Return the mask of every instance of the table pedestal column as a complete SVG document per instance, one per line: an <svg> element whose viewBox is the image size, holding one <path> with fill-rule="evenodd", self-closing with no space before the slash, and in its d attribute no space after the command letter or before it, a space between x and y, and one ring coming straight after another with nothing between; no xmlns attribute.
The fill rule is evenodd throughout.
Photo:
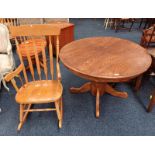
<svg viewBox="0 0 155 155"><path fill-rule="evenodd" d="M100 105L100 96L101 96L105 93L111 94L111 95L123 98L127 98L128 96L129 95L125 92L122 92L115 90L112 86L107 83L102 83L92 82L88 82L86 83L80 87L78 88L71 87L70 90L71 93L84 93L89 91L93 94L92 95L96 96L96 117L98 118L100 114L100 109L99 111L100 107L99 109Z"/></svg>

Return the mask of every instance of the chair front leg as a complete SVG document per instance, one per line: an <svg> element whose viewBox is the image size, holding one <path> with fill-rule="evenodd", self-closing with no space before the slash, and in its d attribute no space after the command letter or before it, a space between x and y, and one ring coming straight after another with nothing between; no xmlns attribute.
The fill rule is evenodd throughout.
<svg viewBox="0 0 155 155"><path fill-rule="evenodd" d="M27 111L31 108L32 104L28 104L27 109L26 106L26 105L21 104L20 107L20 122L17 129L19 131L22 127L28 115L29 111ZM26 110L26 113L25 111Z"/></svg>
<svg viewBox="0 0 155 155"><path fill-rule="evenodd" d="M19 118L20 122L17 129L19 131L23 125L23 121L24 109L24 105L22 104L20 104L20 109Z"/></svg>
<svg viewBox="0 0 155 155"><path fill-rule="evenodd" d="M59 100L55 102L55 106L58 119L59 123L58 122L59 128L62 128L62 114L60 108L61 110L61 105L60 98Z"/></svg>

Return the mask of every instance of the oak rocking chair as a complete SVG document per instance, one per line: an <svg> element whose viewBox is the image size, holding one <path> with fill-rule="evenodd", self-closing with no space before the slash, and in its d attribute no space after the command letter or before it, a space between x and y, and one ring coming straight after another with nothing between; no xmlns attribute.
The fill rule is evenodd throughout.
<svg viewBox="0 0 155 155"><path fill-rule="evenodd" d="M5 79L8 83L10 80L12 84L17 92L15 97L16 101L20 106L20 122L17 130L20 130L24 123L26 119L29 112L53 111L56 111L58 119L58 124L60 129L62 127L63 111L62 95L63 89L61 82L61 77L59 64L58 60L59 50L59 41L60 29L47 24L42 24L38 25L25 25L10 27L11 34L15 39L17 50L18 55L21 63L17 69L11 73L6 76ZM19 38L25 41L27 37L31 38L32 42L32 46L27 46L26 55L28 63L30 67L30 71L26 69L23 57L22 57L19 46ZM41 53L38 54L37 50L38 46L37 46L35 41L34 41L36 37L40 37L45 38L45 35L49 40L49 46L45 48L44 44L40 46L41 48ZM44 104L51 103L53 102L56 108L37 109L30 106L37 104ZM53 58L52 42L51 39L54 35L56 38L56 59ZM22 86L18 88L14 78L17 77L21 80ZM32 59L30 53L32 50L35 51L35 66L32 62ZM43 61L43 67L41 67L39 60L40 56ZM23 73L22 75L19 73Z"/></svg>

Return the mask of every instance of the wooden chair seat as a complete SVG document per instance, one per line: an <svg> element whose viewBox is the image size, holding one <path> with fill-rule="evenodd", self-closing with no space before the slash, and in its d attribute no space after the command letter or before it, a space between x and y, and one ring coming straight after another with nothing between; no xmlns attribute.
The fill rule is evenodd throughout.
<svg viewBox="0 0 155 155"><path fill-rule="evenodd" d="M37 51L37 54L41 53L43 47L44 48L45 48L47 44L45 39L41 39L37 38L39 39L29 39L25 41L20 44L19 45L19 50L22 56L23 57L27 57L27 52L28 50L30 55L32 58L35 54L35 51ZM34 44L36 45L36 49L34 48Z"/></svg>
<svg viewBox="0 0 155 155"><path fill-rule="evenodd" d="M26 84L20 88L16 95L16 102L18 102L20 104L36 104L40 103L40 104L53 102L60 99L62 95L62 92L63 88L61 84L58 80L42 80L38 81L33 81Z"/></svg>

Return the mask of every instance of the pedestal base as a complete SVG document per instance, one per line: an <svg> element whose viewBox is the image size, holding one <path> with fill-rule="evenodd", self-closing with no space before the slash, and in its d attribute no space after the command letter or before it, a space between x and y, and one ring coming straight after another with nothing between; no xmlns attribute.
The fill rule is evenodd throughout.
<svg viewBox="0 0 155 155"><path fill-rule="evenodd" d="M79 88L73 88L75 87L70 88L70 92L73 93L84 93L89 91L93 94L91 95L95 95L96 97L96 117L98 118L100 114L100 99L99 101L100 96L101 96L105 93L111 94L111 95L123 98L127 98L128 96L129 95L125 92L121 92L116 90L111 86L107 83L100 83L92 82L88 82L86 83Z"/></svg>

